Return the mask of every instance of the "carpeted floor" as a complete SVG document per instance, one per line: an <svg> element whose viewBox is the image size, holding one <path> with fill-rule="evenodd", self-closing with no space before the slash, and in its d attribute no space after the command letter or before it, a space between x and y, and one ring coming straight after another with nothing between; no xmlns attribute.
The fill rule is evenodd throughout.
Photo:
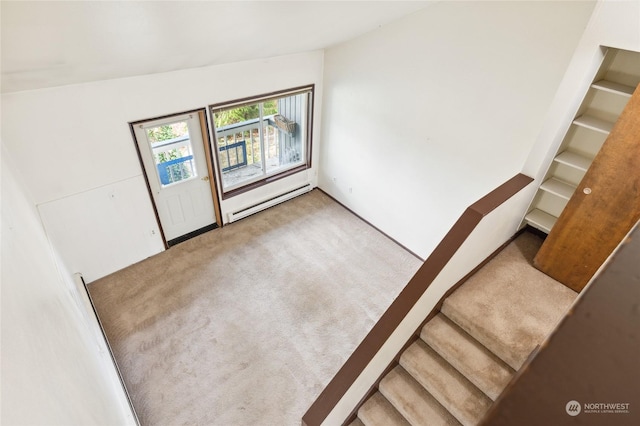
<svg viewBox="0 0 640 426"><path fill-rule="evenodd" d="M526 232L521 235L471 278L444 302L442 312L468 330L481 342L513 368L518 370L538 344L542 342L558 323L576 298L577 293L533 267L533 260L543 241L539 236Z"/></svg>
<svg viewBox="0 0 640 426"><path fill-rule="evenodd" d="M315 191L238 222L199 236L160 254L88 285L90 292L142 425L299 425L302 415L422 263L409 253L350 213L321 192Z"/></svg>
<svg viewBox="0 0 640 426"><path fill-rule="evenodd" d="M358 415L364 424L463 425L480 425L484 416L534 349L543 342L566 313L577 296L575 292L533 267L532 262L543 241L541 237L529 232L523 232L449 296L445 300L440 313L429 321L421 331L420 338L408 347L401 356L397 367L381 380L378 392L359 409Z"/></svg>

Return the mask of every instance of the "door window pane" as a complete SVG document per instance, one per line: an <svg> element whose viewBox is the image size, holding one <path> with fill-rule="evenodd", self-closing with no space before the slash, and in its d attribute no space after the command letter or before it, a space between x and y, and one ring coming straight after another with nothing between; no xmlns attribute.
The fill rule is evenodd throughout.
<svg viewBox="0 0 640 426"><path fill-rule="evenodd" d="M182 121L174 123L146 129L147 137L151 147L158 177L162 187L168 186L179 182L197 177L197 172L193 156L191 141L189 135L187 122Z"/></svg>

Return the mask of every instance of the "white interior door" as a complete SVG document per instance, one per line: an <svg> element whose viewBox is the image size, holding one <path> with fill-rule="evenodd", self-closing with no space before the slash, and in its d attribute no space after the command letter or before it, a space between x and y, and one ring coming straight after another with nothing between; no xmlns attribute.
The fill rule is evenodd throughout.
<svg viewBox="0 0 640 426"><path fill-rule="evenodd" d="M199 113L195 112L170 117L134 125L134 132L165 237L168 242L216 223L216 219L210 178L206 160Z"/></svg>

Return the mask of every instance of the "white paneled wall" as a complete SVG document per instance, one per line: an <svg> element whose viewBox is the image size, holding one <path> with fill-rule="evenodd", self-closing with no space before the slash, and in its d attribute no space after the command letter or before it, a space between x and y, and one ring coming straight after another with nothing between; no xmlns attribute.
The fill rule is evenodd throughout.
<svg viewBox="0 0 640 426"><path fill-rule="evenodd" d="M82 272L87 283L101 277L159 252L163 247L162 238L153 213L143 177L137 176L125 180L38 205L39 212L52 244L64 258L65 266L72 272ZM116 217L121 219L118 227L108 226Z"/></svg>
<svg viewBox="0 0 640 426"><path fill-rule="evenodd" d="M323 51L231 64L31 91L2 94L2 140L16 162L27 189L39 207L46 229L59 252L60 259L74 272L80 272L91 281L164 250L128 123L205 107L211 104L316 83L313 165L317 165L320 141L317 131L321 109ZM307 183L316 184L317 167L224 201L221 205L223 215Z"/></svg>

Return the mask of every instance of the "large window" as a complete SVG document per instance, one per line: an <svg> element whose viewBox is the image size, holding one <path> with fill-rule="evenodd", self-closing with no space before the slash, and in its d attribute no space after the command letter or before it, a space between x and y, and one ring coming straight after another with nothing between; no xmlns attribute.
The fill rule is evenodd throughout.
<svg viewBox="0 0 640 426"><path fill-rule="evenodd" d="M220 174L224 198L234 195L264 184L275 179L289 175L310 167L313 86L309 86L243 100L230 102L211 106L217 150L218 170Z"/></svg>

